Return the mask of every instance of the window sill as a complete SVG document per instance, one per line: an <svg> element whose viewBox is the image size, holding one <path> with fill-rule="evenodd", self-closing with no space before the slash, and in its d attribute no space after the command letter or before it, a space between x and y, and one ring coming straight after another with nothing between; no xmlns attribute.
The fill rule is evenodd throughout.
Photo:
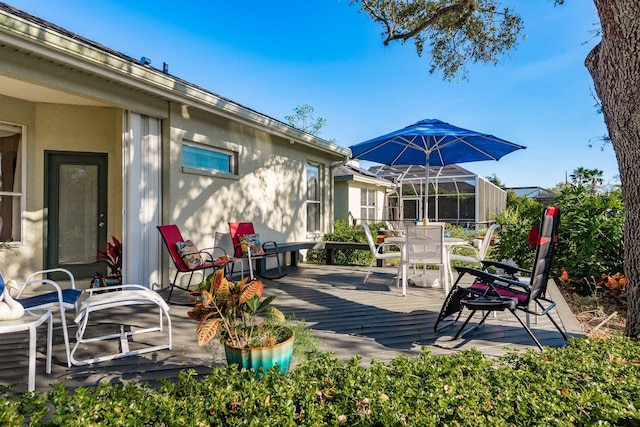
<svg viewBox="0 0 640 427"><path fill-rule="evenodd" d="M202 169L186 167L182 166L182 172L184 173L205 176L235 180L239 180L239 175L233 174L217 171Z"/></svg>

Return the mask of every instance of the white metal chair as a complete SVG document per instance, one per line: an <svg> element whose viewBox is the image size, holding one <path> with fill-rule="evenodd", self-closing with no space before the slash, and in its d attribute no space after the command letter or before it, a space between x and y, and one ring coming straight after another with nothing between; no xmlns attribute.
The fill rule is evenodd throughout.
<svg viewBox="0 0 640 427"><path fill-rule="evenodd" d="M474 247L473 245L463 246L457 246L472 249L474 253L473 255L468 255L450 254L450 260L454 261L461 261L473 263L481 263L484 259L490 246L491 239L495 230L501 226L498 224L492 224L488 229L479 248Z"/></svg>
<svg viewBox="0 0 640 427"><path fill-rule="evenodd" d="M367 224L360 224L364 230L373 258L363 282L365 285L374 263L378 260L387 260L393 258L401 259L401 252L397 250L389 252L386 250L392 247L400 248L397 243L381 243L376 247L372 234ZM399 263L398 270L396 277L396 286L399 287L399 282L401 263Z"/></svg>
<svg viewBox="0 0 640 427"><path fill-rule="evenodd" d="M426 270L426 265L435 265L439 266L440 283L444 283L445 292L448 293L448 277L446 265L447 259L446 249L444 245L444 223L429 223L425 225L407 226L407 240L406 244L407 262L414 265L423 265L422 279L424 288L427 286L428 277Z"/></svg>
<svg viewBox="0 0 640 427"><path fill-rule="evenodd" d="M498 224L492 224L488 229L479 248L474 247L473 245L458 246L455 248L466 248L473 251L473 255L464 255L452 253L449 256L449 261L458 261L472 263L481 263L485 258L491 242L494 231L501 226ZM450 281L453 282L453 276L452 269L450 269L451 273Z"/></svg>
<svg viewBox="0 0 640 427"><path fill-rule="evenodd" d="M78 313L74 320L78 327L76 335L76 342L70 354L70 361L75 365L85 365L151 352L172 348L172 327L169 313L170 307L158 293L140 285L130 284L88 289L84 292L89 296L81 301ZM158 325L145 328L138 325L121 325L119 332L98 336L92 333L89 338L84 335L90 322L89 318L92 313L104 310L110 310L117 307L136 306L140 305L155 306L158 310ZM75 352L87 344L107 340L118 340L119 344L117 352L82 360L75 359ZM145 340L140 339L135 341L137 349L131 349L129 338L136 335L155 332L161 332L166 335L166 341L158 345L154 345ZM99 344L94 347L102 352L106 352L107 347ZM126 317L122 322L131 322Z"/></svg>
<svg viewBox="0 0 640 427"><path fill-rule="evenodd" d="M34 272L23 282L18 282L15 286L20 290L15 298L26 310L58 308L59 310L67 360L68 367L71 367L70 347L65 311L71 309L76 310L78 301L83 292L76 288L73 274L68 270L60 268L55 268ZM70 288L63 288L55 281L46 278L49 273L61 273L67 275L70 282ZM49 291L41 292L35 291L35 288L28 285L41 285L50 286ZM29 296L23 297L24 292L28 289ZM0 281L4 284L4 279L0 273Z"/></svg>

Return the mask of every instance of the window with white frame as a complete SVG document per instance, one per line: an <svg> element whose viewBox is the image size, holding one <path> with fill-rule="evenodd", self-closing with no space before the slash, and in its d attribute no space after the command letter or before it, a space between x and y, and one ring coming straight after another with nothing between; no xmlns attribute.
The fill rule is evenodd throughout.
<svg viewBox="0 0 640 427"><path fill-rule="evenodd" d="M321 218L322 208L321 199L320 176L321 171L319 165L311 163L307 163L307 232L317 232L321 231Z"/></svg>
<svg viewBox="0 0 640 427"><path fill-rule="evenodd" d="M365 223L374 222L376 219L376 191L373 189L361 188L361 221Z"/></svg>
<svg viewBox="0 0 640 427"><path fill-rule="evenodd" d="M0 241L5 242L9 241L18 242L22 240L22 206L24 198L22 171L22 160L23 156L22 139L23 134L21 126L0 123Z"/></svg>
<svg viewBox="0 0 640 427"><path fill-rule="evenodd" d="M182 146L182 163L183 171L187 172L207 174L224 174L234 176L238 175L237 161L238 157L237 152L197 143L192 141L184 140Z"/></svg>

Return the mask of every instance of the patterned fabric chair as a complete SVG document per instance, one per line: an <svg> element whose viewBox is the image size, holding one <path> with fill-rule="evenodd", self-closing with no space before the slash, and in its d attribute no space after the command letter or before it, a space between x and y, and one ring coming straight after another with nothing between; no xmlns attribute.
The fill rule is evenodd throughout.
<svg viewBox="0 0 640 427"><path fill-rule="evenodd" d="M216 270L224 267L231 262L231 257L221 248L216 247L203 249L197 249L190 240L185 240L176 224L157 226L174 265L176 269L176 273L170 283L167 301L170 301L174 287L188 292L194 272L201 270L204 274L206 269ZM189 273L190 276L186 286L181 286L177 284L178 275L182 273Z"/></svg>
<svg viewBox="0 0 640 427"><path fill-rule="evenodd" d="M276 280L286 276L281 267L278 246L275 241L268 241L262 242L259 235L255 231L254 226L252 222L228 222L229 227L232 240L235 250L235 258L246 258L248 261L250 277L251 279L255 278L252 260L257 261L255 274L270 280ZM277 274L274 276L266 275L261 267L269 257L275 257L277 265Z"/></svg>

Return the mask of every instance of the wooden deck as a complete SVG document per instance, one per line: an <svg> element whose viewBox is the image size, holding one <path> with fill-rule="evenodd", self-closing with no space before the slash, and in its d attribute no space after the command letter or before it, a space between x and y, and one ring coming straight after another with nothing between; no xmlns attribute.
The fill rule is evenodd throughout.
<svg viewBox="0 0 640 427"><path fill-rule="evenodd" d="M506 348L519 349L536 348L526 333L509 312L499 313L466 339L453 341L454 327L436 335L433 326L444 297L443 289L408 288L407 297L402 297L399 289L395 287L394 268L379 268L371 275L366 287L361 284L366 268L304 263L287 270L289 275L277 281L264 280L266 292L277 296L274 304L288 314L304 320L320 340L320 347L345 360L360 354L365 364L373 360L388 361L400 354L416 355L425 347L435 354L447 354L475 347L490 357L503 354ZM206 374L212 366L225 366L223 349L217 343L207 347L198 347L194 332L196 323L186 318L187 307L177 304L187 300L174 292L171 314L173 325L173 349L86 366L67 367L59 321L55 322L52 374L45 374L45 327L40 327L38 341L36 390L49 390L52 383L61 383L68 387L86 386L91 388L102 382L121 383L136 380L148 381L152 384L162 378L173 378L181 370L194 369L200 374ZM28 333L0 335L0 384L18 383L17 391L26 391L28 342ZM145 309L125 307L104 314L102 319L95 317L95 330L117 330L120 326L111 324L111 319L121 319L124 324L152 325L158 315ZM559 305L553 314L570 336L580 336L584 333L553 283L550 281L549 294ZM563 344L560 335L545 317L531 327L544 346L559 346ZM86 357L107 350L113 343L96 344L83 350ZM73 346L76 327L69 313L70 333ZM147 340L153 344L153 337L136 336L136 340Z"/></svg>

